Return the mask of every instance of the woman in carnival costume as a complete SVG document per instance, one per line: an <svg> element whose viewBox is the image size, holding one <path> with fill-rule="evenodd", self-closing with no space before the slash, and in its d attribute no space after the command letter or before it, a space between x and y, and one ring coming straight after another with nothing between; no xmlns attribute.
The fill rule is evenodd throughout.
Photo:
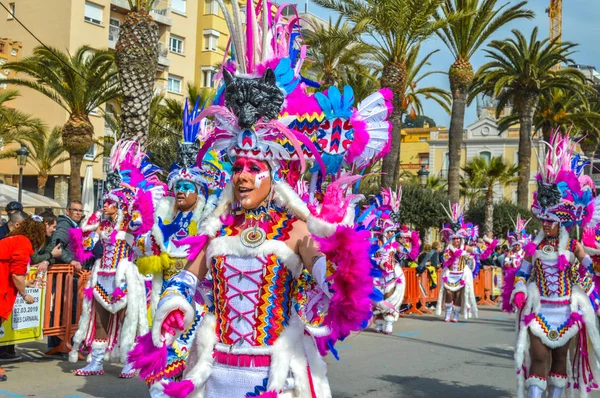
<svg viewBox="0 0 600 398"><path fill-rule="evenodd" d="M200 162L208 149L226 150L233 163L231 183L225 188L214 212L203 222L185 270L173 278L178 282L163 293L153 322L152 334L164 342L154 351L162 351L193 321L194 311L191 304L197 284L210 272L212 280L212 299L196 333L182 381L167 383L163 392L174 397L195 396L213 398L280 397L331 397L324 361L319 357L334 349L335 342L366 326L371 316L371 300L378 295L374 289L368 232L355 229L351 195L345 195L343 187L355 182L356 178L342 178L330 183L321 203L311 201L308 206L293 189L307 161L315 162L309 198L319 197L319 183L329 176L338 177L343 164L363 167L385 153L389 145L389 94L385 91L373 94L354 109L352 88L344 87L343 94L333 86L325 93L307 94L305 80L299 73L307 49L301 45L296 18L286 23L282 17L283 7L271 18L269 4L265 2L259 19L253 2L247 2L245 33L236 7L232 19L227 8L221 7L232 34L233 52L238 59L225 62L222 70L223 82L214 105L207 108L197 119L210 118L215 130L197 155ZM310 272L321 292L319 300L303 305L303 319L296 313L295 288L304 269Z"/></svg>
<svg viewBox="0 0 600 398"><path fill-rule="evenodd" d="M147 161L146 155L141 152L137 143L122 141L114 146L111 156L111 169L116 170L107 177L103 208L87 219L81 228L71 230L71 241L75 248L76 256L82 263L92 256L91 251L99 238L104 247L102 257L96 261L92 269L90 279L84 291L84 300L78 329L73 338L73 348L69 355L70 362L77 362L79 348L91 348L90 364L74 372L77 376L104 375L103 364L104 359L113 359L125 363L120 378L132 378L135 372L127 361L127 354L134 344L136 336L148 332L145 282L133 261L133 248L136 238L152 229L155 200L164 195L165 187L156 176L158 169Z"/></svg>
<svg viewBox="0 0 600 398"><path fill-rule="evenodd" d="M548 386L548 397L555 398L561 397L565 388L579 390L579 396L588 397L592 388L597 388L596 380L600 338L590 296L593 291L593 285L586 270L592 269L592 261L578 241L569 238L569 231L573 225L584 226L597 225L600 202L592 197L596 189L590 178L581 174L585 164L579 162L579 156L573 156L574 145L568 137L555 133L546 145L548 152L540 165L541 172L536 176L538 187L534 195L532 212L542 223L542 228L535 239L526 246L525 255L515 278L515 286L511 300L519 310L520 320L515 356L519 397L524 397L526 387L529 397L541 397Z"/></svg>
<svg viewBox="0 0 600 398"><path fill-rule="evenodd" d="M397 193L389 189L385 189L373 199L373 203L359 218L366 227L374 233L378 248L374 256L380 271L375 279L375 286L383 295L384 299L374 304L374 317L376 326L375 330L390 335L393 331L393 324L398 320L406 286L406 279L401 265L402 261L415 260L419 253L420 246L418 233L409 229L406 225L400 226L400 215L401 187Z"/></svg>
<svg viewBox="0 0 600 398"><path fill-rule="evenodd" d="M162 293L172 285L173 277L183 270L191 249L190 245L179 245L180 240L197 235L200 222L214 210L219 193L225 186L229 178L228 165L221 163L213 152L207 154L200 167L196 166L196 157L200 146L198 140L206 137L206 123L192 123L201 110L199 99L190 113L186 100L183 118L183 140L178 144L177 159L172 165L168 177L168 188L175 196L166 196L159 201L154 216L154 225L151 231L138 239L136 250L138 255L137 266L142 275L153 274L151 308L154 314ZM147 374L144 370L146 361L157 361L157 359L147 355L147 350L160 345L160 339L153 343L151 334L146 335L146 341L139 339L136 346L129 355L130 363L143 370L140 375L149 387L151 397L164 397L163 382L175 380L183 373L190 345L203 312L202 303L198 304L194 322L167 348L167 358L161 358L162 370L159 363L153 364L153 373ZM196 307L193 301L191 306Z"/></svg>
<svg viewBox="0 0 600 398"><path fill-rule="evenodd" d="M510 249L506 256L503 268L502 310L506 312L513 312L513 307L510 300L514 286L515 276L520 267L525 255L524 247L531 241L531 236L526 232L526 227L529 220L523 220L518 213L516 221L513 220L514 229L507 232L507 240L510 246Z"/></svg>
<svg viewBox="0 0 600 398"><path fill-rule="evenodd" d="M436 310L436 314L441 316L442 302L445 308L445 322L458 322L461 311L465 318L477 317L478 313L473 282L473 270L477 256L481 259L485 259L492 254L497 244L496 240L490 240L487 236L483 238L485 249L468 245L464 243L474 238L474 228L471 223L465 223L461 206L457 204L451 204L449 211L444 208L452 223L444 225L441 232L448 245L443 255L442 286L440 290Z"/></svg>

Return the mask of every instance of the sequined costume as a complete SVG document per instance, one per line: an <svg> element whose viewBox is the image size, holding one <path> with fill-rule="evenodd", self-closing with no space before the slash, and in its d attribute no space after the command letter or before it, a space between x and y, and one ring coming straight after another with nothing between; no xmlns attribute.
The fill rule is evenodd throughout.
<svg viewBox="0 0 600 398"><path fill-rule="evenodd" d="M78 329L73 338L73 348L69 355L69 361L77 362L79 349L91 348L91 363L82 369L76 370L75 375L88 375L103 374L102 363L103 359L114 359L126 364L120 377L133 377L133 372L127 362L127 354L133 345L136 336L148 332L145 282L134 263L133 246L137 236L143 235L152 227L154 204L157 199L163 195L166 187L156 177L157 169L147 161L145 154L140 151L137 143L127 142L119 142L113 148L111 163L114 171L108 178L104 202L116 206L116 218L104 217L102 211L98 211L86 220L80 229L71 230L71 242L75 249L76 258L82 262L91 257L91 250L98 239L103 243L103 256L94 263L90 278L84 290L84 299ZM109 313L107 340L95 338L98 313L95 306L100 306Z"/></svg>
<svg viewBox="0 0 600 398"><path fill-rule="evenodd" d="M519 397L524 397L527 389L528 397L540 397L548 387L550 396L560 397L564 389L570 389L569 393L587 397L592 388L597 388L598 372L596 358L600 352L600 340L592 302L594 285L586 269L592 269L592 262L588 255L580 259L576 255L578 242L569 238L569 229L575 225L585 226L598 224L598 210L597 199L592 198L595 188L592 181L582 173L584 165L579 157L573 153L574 145L568 137L555 133L548 144L548 152L540 161L540 172L537 176L538 188L534 195L532 213L541 221L559 226L557 237L546 236L542 228L534 240L525 246L525 254L515 278L515 286L511 296L511 303L519 301L525 303L519 313L519 323L515 355ZM537 337L544 345L554 350L569 344L572 338L577 337L576 344L571 344L566 358L568 374L535 374L531 372L530 335Z"/></svg>
<svg viewBox="0 0 600 398"><path fill-rule="evenodd" d="M371 317L371 300L379 296L373 284L368 231L360 231L354 224L353 196L345 193L357 178L344 176L344 169L365 167L387 152L390 127L387 118L391 110L389 91L384 90L373 94L355 108L352 89L331 87L326 92L308 93L307 84L316 85L300 75L302 61L306 55L295 19L284 20L280 9L272 18L267 2L258 14L254 2L247 2L245 30L238 17L232 18L228 9L223 9L231 31L234 58L226 60L219 74L222 78L214 101L196 120L210 123L215 128L198 153L199 163L210 150L225 150L233 162L248 160L268 169L253 176L254 190L269 182L269 191L259 208L246 208L236 201L233 182L225 188L214 212L200 225L199 236L206 245L197 244L198 252L190 254L189 259L206 266L212 278L211 301L196 333L182 381L167 383L163 392L174 397L241 398L261 396L330 398L331 394L322 355L335 350L335 342L364 327ZM153 337L166 339L164 346L170 344L173 336L163 328L172 314L182 314L186 328L192 322L194 311L190 304L196 289L196 275L186 270L174 277L177 284L163 293L156 312L152 328ZM292 188L309 167L312 174L309 192L304 201ZM321 255L309 260L302 258L299 247L314 241ZM322 290L308 301L306 288ZM304 275L310 268L314 282L305 283ZM323 181L329 182L326 191L321 186Z"/></svg>
<svg viewBox="0 0 600 398"><path fill-rule="evenodd" d="M525 247L531 240L531 236L526 232L526 227L529 220L523 220L519 214L514 222L514 230L508 232L507 236L507 240L510 245L510 250L506 255L503 267L502 310L508 312L512 312L513 308L510 299L514 288L515 276L521 265L525 257Z"/></svg>
<svg viewBox="0 0 600 398"><path fill-rule="evenodd" d="M192 122L202 110L199 98L194 107L188 111L188 102L185 103L183 118L183 140L179 143L177 160L172 164L168 178L168 185L171 192L189 195L190 189L198 196L192 208L187 211L179 210L174 196L166 196L160 200L154 215L154 225L151 231L139 238L136 245L137 265L141 274L152 275L151 311L153 315L163 293L176 282L173 278L185 267L190 250L190 244L178 244L184 239L197 236L200 223L213 211L219 194L228 181L229 173L227 165L219 161L217 153L208 153L200 167L196 166L196 157L199 147L199 140L207 135L206 124ZM192 304L196 311L195 319L190 325L167 349L167 355L161 369L157 366L152 374L147 374L142 370L142 377L150 389L150 395L154 398L167 396L163 393L163 383L181 378L197 326L205 310L202 296L198 294ZM130 355L134 364L138 357L148 355L147 350L153 349L154 345L140 342ZM191 183L189 187L183 183Z"/></svg>

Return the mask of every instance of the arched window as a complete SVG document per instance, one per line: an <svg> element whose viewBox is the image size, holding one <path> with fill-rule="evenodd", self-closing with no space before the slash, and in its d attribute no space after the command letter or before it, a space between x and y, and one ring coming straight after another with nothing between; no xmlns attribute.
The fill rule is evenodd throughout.
<svg viewBox="0 0 600 398"><path fill-rule="evenodd" d="M481 151L479 155L484 158L489 162L491 159L491 152L487 151Z"/></svg>

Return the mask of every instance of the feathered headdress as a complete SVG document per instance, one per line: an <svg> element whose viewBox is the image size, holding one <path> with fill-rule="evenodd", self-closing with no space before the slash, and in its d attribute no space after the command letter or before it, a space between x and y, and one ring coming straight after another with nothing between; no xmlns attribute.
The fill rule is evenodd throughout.
<svg viewBox="0 0 600 398"><path fill-rule="evenodd" d="M448 209L442 205L443 208L450 220L450 223L443 224L441 232L445 240L448 242L452 239L457 237L465 240L476 239L476 235L478 235L478 229L474 228L471 223L465 223L464 220L463 210L461 205L457 203L451 204L449 203Z"/></svg>
<svg viewBox="0 0 600 398"><path fill-rule="evenodd" d="M375 232L382 233L393 231L394 232L399 231L401 227L400 214L400 208L402 193L401 187L395 192L389 188L383 189L381 193L372 197L370 202L361 214L357 217L357 224L361 225L366 229L371 230Z"/></svg>
<svg viewBox="0 0 600 398"><path fill-rule="evenodd" d="M341 90L331 86L327 91L315 94L308 93L307 88L320 86L303 77L299 72L307 55L307 47L303 44L298 15L284 18L283 10L291 5L280 7L275 14L271 14L271 5L268 1L247 2L245 27L236 4L232 14L222 1L218 0L232 37L226 48L231 57L224 61L222 69L217 76L222 79L213 105L202 111L194 121L198 122L209 116L214 128L198 154L197 163L201 163L205 153L211 148L218 152L225 151L233 158L241 156L265 160L270 162L274 179L289 178L286 172L292 162L299 163L301 170L305 171L307 160L316 163L313 172L319 171L321 176L336 175L344 164L364 167L389 152L391 124L386 120L391 112L391 92L385 89L375 93L354 107L354 92L348 85Z"/></svg>
<svg viewBox="0 0 600 398"><path fill-rule="evenodd" d="M530 220L525 220L521 218L519 213L516 220L517 221L513 220L514 229L511 231L509 230L507 234L507 239L511 247L516 245L520 245L524 248L531 240L531 235L527 233L526 228L527 225Z"/></svg>
<svg viewBox="0 0 600 398"><path fill-rule="evenodd" d="M589 162L583 160L578 154L574 154L575 144L567 135L563 136L557 131L552 134L550 142L543 142L546 153L538 157L540 172L536 175L537 189L533 196L532 212L538 219L554 221L560 224L568 230L574 225L585 226L595 225L600 221L600 217L595 213L598 207L594 199L595 187L590 177L582 173L584 168Z"/></svg>
<svg viewBox="0 0 600 398"><path fill-rule="evenodd" d="M172 163L168 177L169 190L173 190L179 181L190 181L196 185L198 192L206 196L212 191L223 189L229 178L230 173L225 163L220 161L218 154L211 152L204 157L199 165L196 164L196 158L200 148L199 137L205 137L210 135L211 125L205 121L194 123L194 121L203 110L203 105L201 108L201 99L199 96L193 109L189 112L189 107L188 100L185 101L183 117L183 137L182 141L178 143L177 157L176 161Z"/></svg>

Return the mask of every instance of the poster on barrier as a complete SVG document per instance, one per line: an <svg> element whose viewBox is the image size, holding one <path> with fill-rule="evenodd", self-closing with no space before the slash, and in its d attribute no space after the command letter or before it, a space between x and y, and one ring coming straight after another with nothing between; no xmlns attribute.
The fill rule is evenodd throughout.
<svg viewBox="0 0 600 398"><path fill-rule="evenodd" d="M18 297L12 313L9 317L0 327L0 346L29 342L43 339L43 315L44 305L43 301L44 293L44 287L38 288L27 288L27 293L33 296L36 301L30 305L26 304L22 298ZM30 268L29 273L26 278L27 281L35 281L37 278L37 268Z"/></svg>
<svg viewBox="0 0 600 398"><path fill-rule="evenodd" d="M492 296L500 296L502 292L503 278L503 273L501 268L497 267L495 267L492 271Z"/></svg>

